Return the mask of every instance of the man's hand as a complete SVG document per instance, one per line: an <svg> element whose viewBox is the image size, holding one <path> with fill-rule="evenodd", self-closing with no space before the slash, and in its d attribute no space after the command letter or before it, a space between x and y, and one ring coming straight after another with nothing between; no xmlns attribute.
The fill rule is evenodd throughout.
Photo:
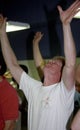
<svg viewBox="0 0 80 130"><path fill-rule="evenodd" d="M70 23L72 19L75 15L77 13L80 11L80 0L76 0L69 8L64 11L62 10L61 6L59 6L57 7L59 11L61 22L64 24L66 24Z"/></svg>
<svg viewBox="0 0 80 130"><path fill-rule="evenodd" d="M2 34L2 32L6 32L6 22L7 18L4 18L2 14L0 14L0 34Z"/></svg>
<svg viewBox="0 0 80 130"><path fill-rule="evenodd" d="M43 36L44 35L40 32L36 32L36 33L33 40L33 45L35 43L39 43Z"/></svg>

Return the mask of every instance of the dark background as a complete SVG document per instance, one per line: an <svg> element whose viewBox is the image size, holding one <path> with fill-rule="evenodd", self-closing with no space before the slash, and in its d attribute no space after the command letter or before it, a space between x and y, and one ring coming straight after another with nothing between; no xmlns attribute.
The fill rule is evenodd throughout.
<svg viewBox="0 0 80 130"><path fill-rule="evenodd" d="M63 48L63 41L62 28L58 13L57 6L59 4L65 9L73 2L75 1L73 0L0 0L0 13L1 13L8 18L8 20L16 21L20 22L29 23L31 27L32 28L21 31L12 32L8 33L8 36L10 40L12 48L13 48L18 59L18 60L33 59L32 44L32 42L33 36L36 31L40 31L44 33L44 35L41 41L40 46L41 51L44 58L51 58L56 55L64 55ZM80 19L73 19L72 23L71 24L73 34L75 42L76 42L77 56L78 57L80 57Z"/></svg>

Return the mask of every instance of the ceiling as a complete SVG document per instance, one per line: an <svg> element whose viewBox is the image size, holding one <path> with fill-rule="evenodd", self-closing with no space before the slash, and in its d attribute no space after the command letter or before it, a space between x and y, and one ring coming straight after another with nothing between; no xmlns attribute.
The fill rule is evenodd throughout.
<svg viewBox="0 0 80 130"><path fill-rule="evenodd" d="M41 31L45 34L41 42L40 46L42 53L45 58L50 58L57 54L63 55L63 42L61 26L59 23L60 23L59 18L57 7L58 4L62 6L63 9L65 9L75 0L0 0L0 13L1 13L8 18L8 20L12 21L16 21L25 23L29 23L31 27L29 30L22 31L11 33L8 34L12 46L16 54L16 55L20 60L25 59L32 59L32 41L31 41L33 37L32 36L33 32L39 30L37 31ZM72 25L72 29L75 41L76 41L77 55L78 56L80 56L80 36L80 20L78 20L74 19ZM46 46L45 44L46 42ZM54 43L56 44L53 44Z"/></svg>
<svg viewBox="0 0 80 130"><path fill-rule="evenodd" d="M75 0L1 0L0 7L0 12L2 13L10 20L16 21L27 22L31 24L40 23L45 23L46 21L46 13L48 13L52 11L54 11L55 12L54 14L56 17L56 11L58 3L59 5L60 3L62 7L65 8L72 2ZM51 18L52 19L55 17Z"/></svg>

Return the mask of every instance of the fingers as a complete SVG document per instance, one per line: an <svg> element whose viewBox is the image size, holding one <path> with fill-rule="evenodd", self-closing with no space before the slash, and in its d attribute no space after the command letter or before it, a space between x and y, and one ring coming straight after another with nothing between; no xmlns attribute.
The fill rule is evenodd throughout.
<svg viewBox="0 0 80 130"><path fill-rule="evenodd" d="M62 11L62 10L61 6L58 5L57 7L60 14Z"/></svg>
<svg viewBox="0 0 80 130"><path fill-rule="evenodd" d="M34 37L35 38L42 38L43 34L41 32L37 32Z"/></svg>
<svg viewBox="0 0 80 130"><path fill-rule="evenodd" d="M2 14L0 14L0 21L1 23L4 19Z"/></svg>
<svg viewBox="0 0 80 130"><path fill-rule="evenodd" d="M67 10L68 13L72 13L72 15L75 11L76 10L80 7L80 1L78 0L76 0Z"/></svg>
<svg viewBox="0 0 80 130"><path fill-rule="evenodd" d="M69 7L68 13L69 11L69 16L73 16L72 17L76 15L80 10L79 7L80 9L80 1L78 0L73 4L73 5L70 9Z"/></svg>
<svg viewBox="0 0 80 130"><path fill-rule="evenodd" d="M59 5L58 8L60 14L60 17L62 21L62 22L67 23L71 22L72 18L80 11L80 0L76 0L69 8L64 11L62 9Z"/></svg>
<svg viewBox="0 0 80 130"><path fill-rule="evenodd" d="M74 8L75 6L79 1L80 0L76 0L70 7L70 8Z"/></svg>
<svg viewBox="0 0 80 130"><path fill-rule="evenodd" d="M1 28L4 21L3 15L1 13L0 15L0 28Z"/></svg>
<svg viewBox="0 0 80 130"><path fill-rule="evenodd" d="M1 13L0 15L0 23L2 23L6 22L7 18L6 16L5 19Z"/></svg>
<svg viewBox="0 0 80 130"><path fill-rule="evenodd" d="M36 32L34 36L33 43L39 43L43 36L44 35L40 32Z"/></svg>

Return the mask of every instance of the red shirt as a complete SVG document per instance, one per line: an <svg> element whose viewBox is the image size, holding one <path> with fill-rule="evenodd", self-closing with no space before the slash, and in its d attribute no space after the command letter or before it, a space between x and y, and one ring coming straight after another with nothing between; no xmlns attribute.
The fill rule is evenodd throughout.
<svg viewBox="0 0 80 130"><path fill-rule="evenodd" d="M4 121L9 120L16 120L18 117L18 113L19 115L18 111L19 105L18 96L16 90L11 86L7 80L3 77L3 79L0 83L0 103L2 116Z"/></svg>
<svg viewBox="0 0 80 130"><path fill-rule="evenodd" d="M3 130L5 124L4 121L2 112L1 105L0 106L0 130Z"/></svg>

